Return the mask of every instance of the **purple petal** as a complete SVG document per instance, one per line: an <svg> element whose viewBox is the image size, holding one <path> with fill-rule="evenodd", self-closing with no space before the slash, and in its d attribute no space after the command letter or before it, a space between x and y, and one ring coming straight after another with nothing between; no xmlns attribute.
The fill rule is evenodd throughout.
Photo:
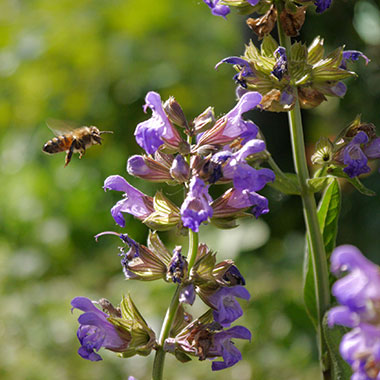
<svg viewBox="0 0 380 380"><path fill-rule="evenodd" d="M78 309L85 312L92 312L98 314L102 316L107 317L107 314L98 309L92 302L89 298L85 297L75 297L71 302L72 309Z"/></svg>
<svg viewBox="0 0 380 380"><path fill-rule="evenodd" d="M339 306L332 308L328 313L328 323L329 327L331 327L336 324L346 326L351 328L357 326L359 321L357 317L356 313L352 313L352 312L348 307L344 306Z"/></svg>
<svg viewBox="0 0 380 380"><path fill-rule="evenodd" d="M271 73L272 73L280 82L287 70L288 63L287 59L286 50L284 47L280 46L275 50L274 55L276 58L276 62Z"/></svg>
<svg viewBox="0 0 380 380"><path fill-rule="evenodd" d="M315 6L317 7L316 10L317 13L321 13L323 12L330 7L332 0L315 0L314 3Z"/></svg>
<svg viewBox="0 0 380 380"><path fill-rule="evenodd" d="M348 60L355 61L359 60L359 58L363 58L365 61L367 66L370 61L369 58L362 53L363 52L353 50L349 50L347 51L343 51L342 59L341 63L340 68L345 69L347 69L347 62Z"/></svg>
<svg viewBox="0 0 380 380"><path fill-rule="evenodd" d="M330 91L335 95L339 97L343 97L346 93L347 89L346 85L342 82L337 82L334 86L330 87Z"/></svg>
<svg viewBox="0 0 380 380"><path fill-rule="evenodd" d="M226 15L230 13L230 8L227 6L218 4L219 2L219 0L204 0L204 1L208 6L211 10L212 14L217 16L221 16L225 18Z"/></svg>
<svg viewBox="0 0 380 380"><path fill-rule="evenodd" d="M193 284L190 284L181 289L179 297L179 302L182 303L186 303L190 305L193 305L196 296Z"/></svg>
<svg viewBox="0 0 380 380"><path fill-rule="evenodd" d="M366 156L370 159L376 159L380 158L380 137L376 137L378 138L373 139L368 145L363 148L365 149L363 149Z"/></svg>

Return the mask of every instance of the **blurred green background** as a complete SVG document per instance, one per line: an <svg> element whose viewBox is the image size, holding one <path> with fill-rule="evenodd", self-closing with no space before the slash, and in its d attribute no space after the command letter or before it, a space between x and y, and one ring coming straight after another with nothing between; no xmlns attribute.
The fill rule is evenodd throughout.
<svg viewBox="0 0 380 380"><path fill-rule="evenodd" d="M201 0L180 1L170 0L74 0L2 0L0 16L0 174L0 298L0 378L29 380L54 379L125 379L132 374L140 380L149 379L153 355L147 358L118 359L112 352L101 350L104 361L95 363L81 359L76 352L79 346L76 335L78 313L70 314L70 300L79 294L95 299L105 297L118 304L122 294L129 292L150 324L158 331L174 287L161 282L143 283L124 280L121 270L117 239L105 236L96 244L92 236L104 230L119 230L108 210L121 196L116 192L103 193L103 180L112 173L127 176L125 169L127 157L140 151L132 136L136 124L147 118L142 110L144 96L150 90L159 91L163 99L174 94L190 119L213 104L217 115L227 112L235 103L233 71L227 64L214 71L214 65L225 56L242 54L244 43L253 38L244 24L244 18L234 14L228 15L228 21L212 16ZM181 364L168 355L165 372L166 379L215 379L298 380L319 378L313 329L303 308L302 295L303 223L299 198L287 197L266 188L272 212L257 221L245 220L240 228L227 232L208 227L201 229L201 240L219 252L220 259L233 257L247 279L252 301L244 304L246 313L240 322L249 327L253 334L253 343L236 342L245 359L234 368L211 374L209 361ZM380 6L371 0L349 1L335 0L332 8L320 17L309 11L301 38L310 43L316 34L324 36L327 52L344 43L347 49L361 50L373 60L367 68L362 62L353 64L360 77L348 82L349 91L343 100L333 99L315 110L304 113L306 135L310 152L321 134L334 136L361 112L363 120L380 125ZM380 263L377 238L380 227L380 197L367 198L355 192L349 185L343 184L344 197L338 242L357 244L369 257ZM113 130L115 135L106 135L104 145L91 148L80 162L75 154L68 168L63 168L64 153L48 156L41 152L41 146L53 136L44 122L50 117L95 125L104 130ZM286 115L255 112L250 115L264 131L269 149L284 170L292 170ZM128 216L126 232L141 243L146 242L147 228ZM376 173L364 180L366 185L380 193L380 176ZM156 187L129 177L131 183L152 196ZM171 249L179 242L174 232L161 235ZM202 305L194 305L194 317L201 313ZM166 187L166 193L173 196L179 189Z"/></svg>

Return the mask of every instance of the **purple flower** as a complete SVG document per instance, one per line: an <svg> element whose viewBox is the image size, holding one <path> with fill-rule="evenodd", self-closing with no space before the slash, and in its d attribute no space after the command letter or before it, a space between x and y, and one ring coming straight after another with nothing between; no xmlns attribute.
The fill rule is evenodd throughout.
<svg viewBox="0 0 380 380"><path fill-rule="evenodd" d="M315 6L317 7L316 10L317 13L321 13L323 12L330 7L332 0L315 0L314 3Z"/></svg>
<svg viewBox="0 0 380 380"><path fill-rule="evenodd" d="M213 211L212 207L209 205L212 201L211 197L208 193L208 186L205 185L204 181L197 177L193 177L190 182L189 190L180 210L181 216L182 221L184 226L190 228L195 232L199 232L199 227L201 223L212 217Z"/></svg>
<svg viewBox="0 0 380 380"><path fill-rule="evenodd" d="M169 168L156 160L152 159L151 157L138 155L133 155L128 159L127 166L127 171L130 175L145 179L150 181L159 182L169 181L172 180L169 170Z"/></svg>
<svg viewBox="0 0 380 380"><path fill-rule="evenodd" d="M151 91L146 95L145 99L146 103L144 107L144 112L147 112L147 108L151 108L152 112L152 118L138 124L135 131L136 142L149 154L152 154L156 152L160 146L164 144L170 148L176 150L181 143L181 139L177 131L170 122L163 108L161 98L158 93Z"/></svg>
<svg viewBox="0 0 380 380"><path fill-rule="evenodd" d="M257 92L246 92L239 100L236 106L222 118L217 121L214 127L204 133L198 141L198 146L208 144L222 144L226 145L234 140L238 137L243 137L243 143L253 138L255 138L258 132L258 127L253 122L244 120L242 118L242 114L251 110L257 106L263 97Z"/></svg>
<svg viewBox="0 0 380 380"><path fill-rule="evenodd" d="M274 55L276 59L276 62L271 73L280 81L282 81L281 80L288 69L288 63L287 59L286 50L284 47L280 46L274 51Z"/></svg>
<svg viewBox="0 0 380 380"><path fill-rule="evenodd" d="M224 327L228 327L234 321L239 318L243 315L243 311L240 305L235 298L242 298L249 301L250 296L249 291L242 286L238 285L231 287L222 287L207 298L208 303L210 303L214 308L213 312L214 320L219 323Z"/></svg>
<svg viewBox="0 0 380 380"><path fill-rule="evenodd" d="M143 220L150 215L154 211L152 198L144 194L132 186L122 177L118 175L114 175L107 178L106 179L103 187L105 191L109 189L124 192L123 197L125 198L117 203L111 208L111 213L114 219L121 227L125 227L125 220L122 214L125 212L130 214L141 220Z"/></svg>
<svg viewBox="0 0 380 380"><path fill-rule="evenodd" d="M108 315L94 306L90 299L83 297L76 297L71 302L72 307L79 309L84 312L78 319L80 325L77 332L78 338L81 344L78 353L82 358L92 361L97 361L102 360L101 356L93 350L97 351L102 347L115 352L122 352L126 350L131 339L128 333L124 333L124 337L107 319Z"/></svg>
<svg viewBox="0 0 380 380"><path fill-rule="evenodd" d="M361 57L366 61L366 65L370 62L369 58L362 53L363 52L352 50L346 50L348 51L343 51L342 60L340 66L341 69L343 69L347 70L347 62L348 60L355 61L359 60L360 56Z"/></svg>
<svg viewBox="0 0 380 380"><path fill-rule="evenodd" d="M344 149L343 156L343 161L346 166L343 170L352 178L360 175L361 174L368 173L370 170L369 166L367 166L368 159L360 146L368 143L369 139L366 133L360 130L358 133L352 140Z"/></svg>
<svg viewBox="0 0 380 380"><path fill-rule="evenodd" d="M170 169L170 173L172 177L173 178L179 182L184 182L188 180L190 173L190 168L189 166L185 160L182 155L178 154L174 159L172 165Z"/></svg>
<svg viewBox="0 0 380 380"><path fill-rule="evenodd" d="M347 86L342 82L337 82L334 86L330 87L329 88L329 89L333 95L340 97L342 97L346 94L347 88Z"/></svg>
<svg viewBox="0 0 380 380"><path fill-rule="evenodd" d="M223 361L212 361L212 370L215 371L224 369L230 367L234 365L241 360L242 360L242 356L239 350L235 346L231 340L231 339L235 338L242 339L251 340L251 335L250 331L246 328L242 326L235 326L230 329L224 331L218 332L213 336L212 345L208 353L209 357L216 356L214 357L221 356L223 359Z"/></svg>
<svg viewBox="0 0 380 380"><path fill-rule="evenodd" d="M340 345L340 352L342 356L351 366L354 373L351 379L354 380L368 380L379 379L380 373L380 329L374 326L365 324L363 324L344 335Z"/></svg>
<svg viewBox="0 0 380 380"><path fill-rule="evenodd" d="M210 8L213 15L219 16L226 17L226 15L230 13L230 9L228 6L224 5L220 5L219 2L221 0L204 0L204 1L209 8Z"/></svg>
<svg viewBox="0 0 380 380"><path fill-rule="evenodd" d="M251 76L255 76L254 72L253 72L249 62L246 60L242 58L234 56L232 56L230 57L225 58L216 64L215 69L216 69L223 63L227 63L240 66L242 67L242 70L237 74L233 77L234 80L244 88L248 88L246 83L245 78ZM242 96L238 96L239 99Z"/></svg>
<svg viewBox="0 0 380 380"><path fill-rule="evenodd" d="M356 247L349 245L344 245L335 249L331 258L331 271L336 274L342 271L349 272L346 276L338 280L334 285L332 289L333 294L341 305L347 308L345 309L341 308L334 312L330 318L331 325L338 315L340 322L344 317L341 312L345 312L351 315L346 319L349 321L361 321L367 322L374 318L373 311L373 305L379 304L380 300L380 274L379 267L364 257Z"/></svg>
<svg viewBox="0 0 380 380"><path fill-rule="evenodd" d="M189 284L181 289L179 297L179 302L182 303L186 303L190 305L191 305L194 303L196 295L193 284Z"/></svg>

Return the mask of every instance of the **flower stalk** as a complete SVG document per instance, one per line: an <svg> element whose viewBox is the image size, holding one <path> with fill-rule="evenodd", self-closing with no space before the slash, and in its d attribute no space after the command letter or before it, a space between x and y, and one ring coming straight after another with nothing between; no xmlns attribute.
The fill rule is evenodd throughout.
<svg viewBox="0 0 380 380"><path fill-rule="evenodd" d="M307 182L309 178L306 156L302 120L299 101L297 95L295 106L292 110L288 112L288 116L291 138L293 157L295 169L299 182L307 237L309 244L311 258L314 271L314 277L316 304L318 315L318 320L317 337L321 364L323 372L323 378L328 380L329 374L325 372L323 360L326 352L326 346L324 342L322 330L322 320L325 313L328 309L330 305L330 295L327 259L323 239L318 221L316 204L314 194L309 188ZM288 57L290 57L290 48L291 44L290 37L286 36L280 22L277 22L280 45L285 47ZM282 0L276 2L279 11L283 7Z"/></svg>
<svg viewBox="0 0 380 380"><path fill-rule="evenodd" d="M175 316L179 306L179 296L181 285L178 285L167 310L160 334L159 341L154 361L152 375L152 380L163 380L163 373L165 357L166 352L162 349L165 341L169 336L170 330ZM188 270L190 271L195 262L196 257L198 248L198 234L189 229L189 249L187 258L188 264Z"/></svg>

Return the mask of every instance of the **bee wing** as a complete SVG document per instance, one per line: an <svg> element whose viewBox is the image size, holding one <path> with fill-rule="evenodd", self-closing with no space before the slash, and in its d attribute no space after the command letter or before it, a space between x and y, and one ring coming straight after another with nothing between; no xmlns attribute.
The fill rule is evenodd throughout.
<svg viewBox="0 0 380 380"><path fill-rule="evenodd" d="M66 121L55 119L53 119L49 118L46 122L47 126L51 129L56 136L57 136L71 132L75 129L79 127L80 126L75 123L70 121Z"/></svg>

